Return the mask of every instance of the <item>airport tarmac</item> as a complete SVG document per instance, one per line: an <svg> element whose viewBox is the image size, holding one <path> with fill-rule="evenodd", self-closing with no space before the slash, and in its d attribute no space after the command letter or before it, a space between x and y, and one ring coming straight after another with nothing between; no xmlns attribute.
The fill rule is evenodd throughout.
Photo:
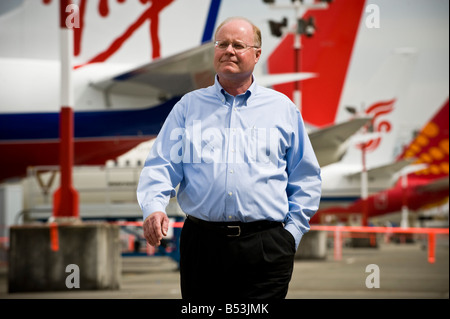
<svg viewBox="0 0 450 319"><path fill-rule="evenodd" d="M378 248L355 248L343 247L342 260L335 260L332 247L327 249L327 257L323 260L303 260L298 258L295 262L294 271L288 294L286 299L449 299L449 254L448 235L439 240L436 247L436 261L432 264L427 261L427 249L422 242L397 244L393 243L381 243ZM73 288L66 291L50 292L32 292L8 293L7 284L7 265L2 266L0 272L0 299L142 299L180 299L179 276L176 262L168 257L148 257L122 257L122 269L121 288L117 290L98 290L90 291ZM376 287L376 273L378 271L379 287ZM365 272L368 265L376 265L377 271L373 266ZM375 287L367 288L366 281L371 285Z"/></svg>

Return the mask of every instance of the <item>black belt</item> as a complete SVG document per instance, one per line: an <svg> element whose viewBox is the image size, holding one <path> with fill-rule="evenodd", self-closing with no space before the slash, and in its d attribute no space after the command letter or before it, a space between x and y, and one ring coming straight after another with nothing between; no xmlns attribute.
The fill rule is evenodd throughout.
<svg viewBox="0 0 450 319"><path fill-rule="evenodd" d="M192 216L187 216L187 218L198 225L199 225L216 232L229 237L236 237L244 235L258 232L270 229L275 227L282 226L282 222L268 221L258 221L245 223L241 222L211 222L196 218Z"/></svg>

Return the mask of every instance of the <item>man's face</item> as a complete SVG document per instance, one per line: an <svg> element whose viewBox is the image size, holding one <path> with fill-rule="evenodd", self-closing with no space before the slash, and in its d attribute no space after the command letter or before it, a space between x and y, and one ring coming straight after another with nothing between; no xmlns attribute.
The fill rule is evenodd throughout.
<svg viewBox="0 0 450 319"><path fill-rule="evenodd" d="M215 47L214 66L219 78L224 78L231 79L239 77L247 77L252 75L255 64L258 62L262 49L258 48L249 47L244 50L235 50L232 45L230 45L226 48ZM253 28L248 22L240 20L232 20L224 25L221 29L218 30L215 40L231 44L235 43L243 43L249 46L255 46L254 39Z"/></svg>

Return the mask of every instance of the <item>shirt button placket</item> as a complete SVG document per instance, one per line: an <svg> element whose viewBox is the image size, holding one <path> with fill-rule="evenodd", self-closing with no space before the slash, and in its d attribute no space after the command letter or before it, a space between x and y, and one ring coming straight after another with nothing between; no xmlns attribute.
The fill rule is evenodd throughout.
<svg viewBox="0 0 450 319"><path fill-rule="evenodd" d="M227 166L227 183L226 187L227 191L227 202L225 215L227 220L232 220L235 213L235 183L234 164L236 153L235 147L236 139L235 117L236 115L237 109L235 106L236 99L232 99L230 110L231 111L229 131L228 157Z"/></svg>

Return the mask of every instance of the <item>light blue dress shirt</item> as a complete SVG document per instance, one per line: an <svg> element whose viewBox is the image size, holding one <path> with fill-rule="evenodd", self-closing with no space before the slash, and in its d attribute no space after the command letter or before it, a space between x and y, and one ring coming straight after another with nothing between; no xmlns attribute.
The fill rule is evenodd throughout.
<svg viewBox="0 0 450 319"><path fill-rule="evenodd" d="M156 139L143 168L137 190L137 197L145 218L155 211L164 211L171 197L175 195L175 187L179 185L177 200L182 210L187 214L204 220L220 222L269 220L283 222L285 228L294 236L297 248L301 238L309 229L309 220L318 209L321 192L320 168L308 137L298 108L284 95L271 89L260 86L254 81L246 93L233 97L222 88L216 77L215 85L188 93L173 107Z"/></svg>

